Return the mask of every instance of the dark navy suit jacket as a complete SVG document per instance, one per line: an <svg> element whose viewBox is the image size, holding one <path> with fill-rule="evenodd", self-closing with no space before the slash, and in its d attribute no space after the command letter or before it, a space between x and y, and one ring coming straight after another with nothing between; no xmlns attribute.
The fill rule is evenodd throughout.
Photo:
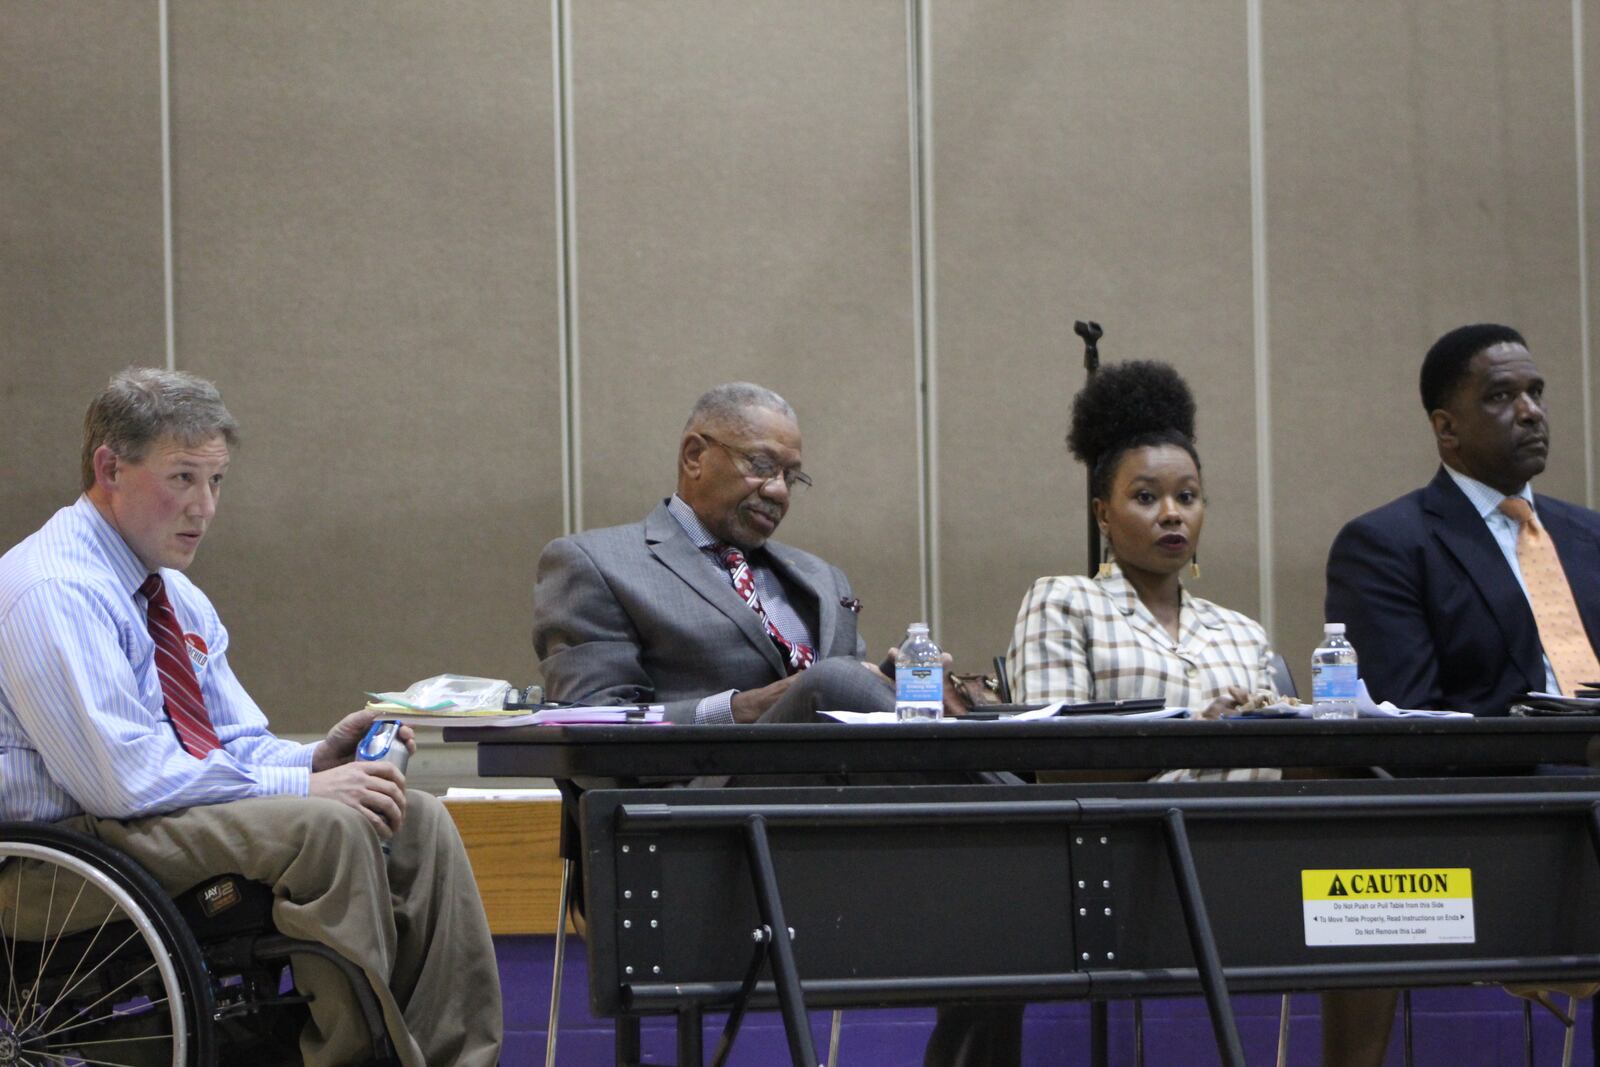
<svg viewBox="0 0 1600 1067"><path fill-rule="evenodd" d="M1327 566L1326 621L1344 622L1372 698L1406 708L1446 708L1481 715L1503 715L1516 695L1546 688L1541 646L1529 602L1484 521L1443 467L1428 485L1347 523L1333 543ZM1591 644L1600 649L1600 513L1536 494L1536 515L1555 543Z"/></svg>

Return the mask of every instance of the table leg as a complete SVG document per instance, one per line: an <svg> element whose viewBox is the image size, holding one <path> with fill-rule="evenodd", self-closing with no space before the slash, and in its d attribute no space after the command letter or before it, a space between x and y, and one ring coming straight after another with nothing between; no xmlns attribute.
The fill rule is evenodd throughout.
<svg viewBox="0 0 1600 1067"><path fill-rule="evenodd" d="M547 1024L547 1043L545 1063L546 1067L555 1067L555 1057L562 986L566 931L573 860L567 859L563 861L559 895L558 912L552 981Z"/></svg>
<svg viewBox="0 0 1600 1067"><path fill-rule="evenodd" d="M1218 949L1205 906L1182 811L1174 808L1167 811L1163 818L1169 852L1202 987L1210 1014L1220 1056L1229 1067L1246 1067L1242 1047L1222 971Z"/></svg>
<svg viewBox="0 0 1600 1067"><path fill-rule="evenodd" d="M773 933L769 951L778 998L794 1067L818 1067L819 1061L816 1055L792 947L791 936L784 914L766 833L766 820L760 815L751 815L745 822L745 833L760 914Z"/></svg>

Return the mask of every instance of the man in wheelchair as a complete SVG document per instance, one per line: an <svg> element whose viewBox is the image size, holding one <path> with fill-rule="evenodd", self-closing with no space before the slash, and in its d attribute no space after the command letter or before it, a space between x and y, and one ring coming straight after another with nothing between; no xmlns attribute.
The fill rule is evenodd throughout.
<svg viewBox="0 0 1600 1067"><path fill-rule="evenodd" d="M437 799L407 788L397 767L352 758L372 716L362 711L343 718L315 745L278 739L228 666L228 634L208 599L183 574L214 516L238 427L212 384L185 374L136 367L115 375L85 416L81 496L0 559L0 819L77 829L131 857L173 895L228 872L270 886L272 919L285 937L318 943L358 967L372 985L393 1050L405 1067L492 1066L498 1060L502 1023L497 969L487 924L461 841ZM33 928L99 939L92 908L55 868L46 883L27 846L16 846L0 866L0 948L14 962ZM327 958L295 955L294 984L312 1000L299 1046L308 1065L361 1063L371 1045L348 981ZM0 1063L124 1061L77 1051L77 1059L29 1058L21 1050L42 1025L44 994L37 988L10 992L0 1004ZM49 1028L53 1031L87 1030L96 1012L129 1014L163 995L143 992L134 976ZM60 948L44 961L65 974L40 985L66 991L84 985Z"/></svg>

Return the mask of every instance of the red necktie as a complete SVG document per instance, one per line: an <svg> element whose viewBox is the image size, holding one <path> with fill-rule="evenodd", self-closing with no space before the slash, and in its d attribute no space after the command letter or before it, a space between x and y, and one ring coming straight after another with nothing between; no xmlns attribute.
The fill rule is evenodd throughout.
<svg viewBox="0 0 1600 1067"><path fill-rule="evenodd" d="M148 600L147 617L148 628L155 645L155 661L168 716L184 749L195 758L203 758L211 751L222 747L210 720L188 653L181 629L165 592L163 581L159 574L151 574L138 590Z"/></svg>
<svg viewBox="0 0 1600 1067"><path fill-rule="evenodd" d="M743 552L736 547L720 543L713 547L731 575L734 589L761 619L766 632L785 656L789 675L808 668L815 660L815 651L808 645L790 641L782 635L771 621L761 604L753 575Z"/></svg>

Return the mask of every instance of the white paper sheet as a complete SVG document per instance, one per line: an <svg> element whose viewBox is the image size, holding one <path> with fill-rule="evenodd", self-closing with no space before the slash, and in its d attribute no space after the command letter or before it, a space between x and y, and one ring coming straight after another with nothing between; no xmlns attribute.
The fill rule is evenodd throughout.
<svg viewBox="0 0 1600 1067"><path fill-rule="evenodd" d="M1066 704L1059 702L1035 709L997 718L982 718L966 719L955 717L933 720L917 720L906 725L913 726L920 722L963 722L978 725L994 722L1030 721L1058 717ZM1064 716L1069 721L1186 718L1189 713L1186 708L1167 708L1149 711L1120 714ZM818 714L849 724L874 723L893 723L898 721L894 711L863 713L844 711L823 711Z"/></svg>
<svg viewBox="0 0 1600 1067"><path fill-rule="evenodd" d="M545 709L534 712L439 714L409 713L399 710L391 716L413 726L436 727L499 728L532 725L565 725L637 723L643 725L664 723L664 705L652 705L647 707L627 706L579 707Z"/></svg>
<svg viewBox="0 0 1600 1067"><path fill-rule="evenodd" d="M1470 713L1430 709L1401 709L1387 701L1375 704L1370 698L1364 681L1361 681L1356 702L1358 717L1369 718L1471 718Z"/></svg>

